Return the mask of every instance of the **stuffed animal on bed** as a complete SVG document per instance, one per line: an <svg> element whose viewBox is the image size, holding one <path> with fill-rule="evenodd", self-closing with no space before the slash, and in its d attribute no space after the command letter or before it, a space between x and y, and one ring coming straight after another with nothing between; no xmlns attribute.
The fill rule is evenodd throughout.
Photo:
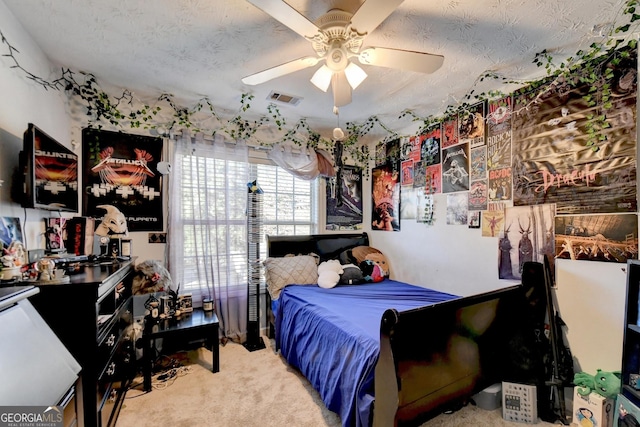
<svg viewBox="0 0 640 427"><path fill-rule="evenodd" d="M371 282L375 283L383 281L385 277L382 269L374 260L366 259L360 263L360 268L362 272L364 281L367 282Z"/></svg>
<svg viewBox="0 0 640 427"><path fill-rule="evenodd" d="M323 288L332 288L336 286L340 280L340 276L343 272L343 268L338 260L329 260L321 263L318 267L318 285Z"/></svg>
<svg viewBox="0 0 640 427"><path fill-rule="evenodd" d="M365 256L365 260L370 260L376 263L380 267L383 278L389 277L390 272L386 258L382 253L371 253Z"/></svg>
<svg viewBox="0 0 640 427"><path fill-rule="evenodd" d="M354 264L348 264L342 265L343 271L340 277L339 284L353 285L363 283L364 279L362 271L359 267Z"/></svg>

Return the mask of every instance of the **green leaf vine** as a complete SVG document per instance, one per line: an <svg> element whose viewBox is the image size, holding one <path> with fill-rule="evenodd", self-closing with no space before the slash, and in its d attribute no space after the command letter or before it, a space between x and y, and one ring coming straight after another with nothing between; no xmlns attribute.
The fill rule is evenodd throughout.
<svg viewBox="0 0 640 427"><path fill-rule="evenodd" d="M213 136L220 131L232 139L243 139L264 147L272 147L279 144L288 144L315 149L334 150L334 141L324 137L310 127L305 117L290 126L275 104L269 104L266 113L256 117L250 111L253 94L242 94L238 113L227 119L220 116L209 98L203 98L190 107L182 106L172 94L163 93L151 104L136 99L130 90L125 89L118 95L111 95L102 89L93 74L81 72L77 74L63 67L60 77L51 81L38 77L21 66L18 60L19 51L13 47L0 30L0 38L7 51L3 56L9 58L11 68L17 68L29 79L40 85L46 90L60 90L80 100L85 109L89 127L102 127L105 123L120 129L148 129L187 130L192 134L200 133ZM537 96L530 99L532 103L547 90L549 82L569 82L570 86L588 85L589 90L584 99L593 110L586 126L589 144L595 151L606 138L603 132L608 127L607 112L613 107L611 96L612 66L628 57L637 46L636 40L631 36L637 28L640 17L638 10L639 0L626 0L619 14L620 25L612 25L599 42L592 43L589 47L558 63L551 51L543 50L535 55L532 62L546 71L546 77L534 80L517 80L490 70L478 76L462 100L449 106L440 114L423 117L408 109L398 114L398 119L407 118L420 124L419 134L450 116L463 112L476 102L500 99L507 95L496 88L476 94L478 84L491 80L498 85L516 85L528 91L538 91ZM371 156L370 149L359 141L377 126L387 132L386 141L398 138L398 133L386 125L376 116L371 116L363 123L347 122L343 143L344 162L353 163L367 171ZM275 141L258 141L257 132L264 126L273 126L283 134ZM169 109L171 121L161 122L159 113Z"/></svg>

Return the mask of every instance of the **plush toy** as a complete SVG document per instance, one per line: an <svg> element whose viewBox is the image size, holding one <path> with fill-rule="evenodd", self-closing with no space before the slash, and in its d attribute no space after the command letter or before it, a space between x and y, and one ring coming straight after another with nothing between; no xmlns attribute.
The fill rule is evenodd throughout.
<svg viewBox="0 0 640 427"><path fill-rule="evenodd" d="M138 264L135 269L135 274L132 280L132 294L137 295L165 291L169 292L173 285L172 279L168 270L157 261L153 260L147 260Z"/></svg>
<svg viewBox="0 0 640 427"><path fill-rule="evenodd" d="M381 251L373 247L369 246L357 246L351 250L350 256L354 259L356 264L360 263L366 259L368 255L375 253L381 254Z"/></svg>
<svg viewBox="0 0 640 427"><path fill-rule="evenodd" d="M343 272L342 266L338 260L329 260L321 263L318 267L318 285L323 288L332 288L336 286L340 280L340 276Z"/></svg>
<svg viewBox="0 0 640 427"><path fill-rule="evenodd" d="M354 264L348 264L342 265L343 273L341 274L339 283L344 284L350 285L359 284L363 282L364 280L362 271L359 267Z"/></svg>
<svg viewBox="0 0 640 427"><path fill-rule="evenodd" d="M608 398L615 398L620 391L621 387L621 371L609 372L598 369L596 375L591 375L582 371L574 375L574 384L577 388L578 394L585 396L589 395L592 392L594 392Z"/></svg>
<svg viewBox="0 0 640 427"><path fill-rule="evenodd" d="M386 258L382 253L377 253L373 252L366 255L365 260L370 260L376 263L380 267L381 273L384 278L389 277L390 272Z"/></svg>
<svg viewBox="0 0 640 427"><path fill-rule="evenodd" d="M363 276L365 282L381 282L385 277L381 268L374 260L367 259L362 261L359 266L362 272Z"/></svg>

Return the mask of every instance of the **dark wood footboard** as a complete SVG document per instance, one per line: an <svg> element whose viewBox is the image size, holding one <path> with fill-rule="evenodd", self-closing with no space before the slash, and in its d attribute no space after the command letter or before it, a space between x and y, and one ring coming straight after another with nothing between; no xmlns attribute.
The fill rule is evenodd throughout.
<svg viewBox="0 0 640 427"><path fill-rule="evenodd" d="M380 355L375 372L375 396L373 425L383 427L419 423L452 405L463 403L475 393L492 384L503 380L505 373L513 371L510 348L513 337L519 335L522 327L523 297L521 286L513 286L503 289L448 301L434 305L402 312L388 310L384 313L381 323Z"/></svg>

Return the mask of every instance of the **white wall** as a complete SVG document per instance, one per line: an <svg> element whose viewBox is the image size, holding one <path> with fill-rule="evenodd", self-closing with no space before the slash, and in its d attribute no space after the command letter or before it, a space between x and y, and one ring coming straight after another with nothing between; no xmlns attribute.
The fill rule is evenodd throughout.
<svg viewBox="0 0 640 427"><path fill-rule="evenodd" d="M43 218L57 217L60 213L33 209L24 209L11 196L11 186L22 144L23 133L31 121L48 134L81 156L80 131L81 124L77 121L69 110L65 93L54 90L46 90L40 85L26 78L24 72L16 68L11 68L15 63L9 58L2 56L0 60L0 126L0 178L3 182L0 187L0 216L15 217L20 219L28 249L45 249ZM51 80L59 76L60 68L52 66L46 55L34 42L10 12L2 0L0 0L0 30L11 45L19 51L16 56L20 65L34 75ZM137 262L148 259L164 260L165 244L148 244L148 232L131 232L133 255L138 256ZM3 55L9 52L7 45L0 45L0 51ZM64 213L62 217L69 217L73 215ZM77 142L74 148L71 141Z"/></svg>
<svg viewBox="0 0 640 427"><path fill-rule="evenodd" d="M2 56L0 60L0 141L0 178L3 182L0 188L0 215L20 218L26 243L28 249L44 248L44 223L42 218L50 216L48 212L32 209L24 209L11 198L12 179L18 163L18 154L22 147L23 132L27 129L29 121L36 124L67 147L71 148L69 133L70 119L67 113L63 94L56 91L46 90L40 85L25 78L23 72L16 68L9 68L16 64L9 58ZM46 56L27 34L4 4L0 1L0 28L11 45L19 51L19 64L34 74L47 79L53 75L51 66ZM0 48L3 55L9 52L3 44Z"/></svg>

